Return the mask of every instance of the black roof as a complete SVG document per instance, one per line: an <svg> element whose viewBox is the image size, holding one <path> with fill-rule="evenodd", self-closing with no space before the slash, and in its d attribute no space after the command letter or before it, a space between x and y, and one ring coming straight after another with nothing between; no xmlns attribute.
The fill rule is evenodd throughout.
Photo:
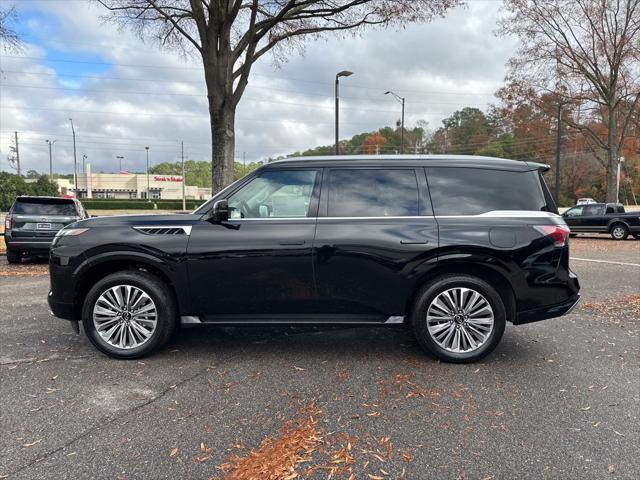
<svg viewBox="0 0 640 480"><path fill-rule="evenodd" d="M390 166L391 164L399 166L463 167L471 167L521 171L536 170L541 169L546 172L550 166L541 163L522 161L491 157L463 155L448 155L348 155L304 157L295 157L274 161L265 165L266 168L315 166L319 167L350 166Z"/></svg>

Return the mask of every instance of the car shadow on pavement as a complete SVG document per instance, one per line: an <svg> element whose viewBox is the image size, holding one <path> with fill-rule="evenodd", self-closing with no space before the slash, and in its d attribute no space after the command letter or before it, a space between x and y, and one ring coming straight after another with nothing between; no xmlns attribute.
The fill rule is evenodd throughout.
<svg viewBox="0 0 640 480"><path fill-rule="evenodd" d="M295 357L303 353L305 357L322 360L343 358L352 361L373 357L400 360L415 360L428 363L440 363L437 359L422 350L415 339L410 328L402 327L363 327L339 326L333 327L269 326L226 327L208 326L181 328L167 346L149 358L166 355L207 356L211 354L258 356L267 361L269 356L280 357ZM506 362L510 364L525 363L541 358L547 353L543 344L526 339L528 335L509 329L494 353L480 361L484 363Z"/></svg>

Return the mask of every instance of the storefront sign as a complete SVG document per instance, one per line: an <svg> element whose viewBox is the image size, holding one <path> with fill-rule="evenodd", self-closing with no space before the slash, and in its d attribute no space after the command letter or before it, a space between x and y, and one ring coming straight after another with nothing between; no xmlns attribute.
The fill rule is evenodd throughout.
<svg viewBox="0 0 640 480"><path fill-rule="evenodd" d="M179 182L181 183L183 181L181 176L154 176L154 181L163 182Z"/></svg>

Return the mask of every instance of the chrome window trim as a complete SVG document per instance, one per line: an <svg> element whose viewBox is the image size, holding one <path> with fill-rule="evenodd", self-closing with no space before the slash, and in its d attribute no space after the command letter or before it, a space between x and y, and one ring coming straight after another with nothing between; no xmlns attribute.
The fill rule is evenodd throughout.
<svg viewBox="0 0 640 480"><path fill-rule="evenodd" d="M562 216L551 212L534 211L508 210L502 210L498 211L493 211L470 215L431 215L409 216L353 216L337 217L333 216L319 217L272 217L250 218L239 218L229 219L229 222L264 221L272 221L321 220L372 220L395 219L423 219L478 218L562 218Z"/></svg>

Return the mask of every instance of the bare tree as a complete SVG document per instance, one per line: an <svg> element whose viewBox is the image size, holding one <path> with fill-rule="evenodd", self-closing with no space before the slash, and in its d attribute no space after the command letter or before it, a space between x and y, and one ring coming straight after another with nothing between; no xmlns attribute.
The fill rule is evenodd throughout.
<svg viewBox="0 0 640 480"><path fill-rule="evenodd" d="M501 23L500 32L505 35L516 35L521 42L517 53L509 62L510 69L507 80L527 89L552 92L559 97L559 101L579 103L584 114L578 123L571 115L566 118L567 123L590 139L596 151L604 152L599 157L607 171L607 202L616 201L616 173L618 154L640 105L640 0L505 0L506 16ZM604 132L593 126L603 124L607 127Z"/></svg>
<svg viewBox="0 0 640 480"><path fill-rule="evenodd" d="M10 25L12 23L16 21L17 17L15 6L7 8L0 7L0 44L4 51L19 51L22 46L20 39L17 33Z"/></svg>
<svg viewBox="0 0 640 480"><path fill-rule="evenodd" d="M253 64L265 54L270 51L283 61L289 49L302 49L305 38L317 38L328 32L355 33L369 26L402 26L410 22L428 21L444 14L448 9L461 3L460 0L193 0L96 0L110 10L108 17L122 27L133 28L142 38L155 37L162 45L196 53L202 59L209 106L212 148L212 185L215 192L232 181L235 143L235 110L247 86Z"/></svg>

